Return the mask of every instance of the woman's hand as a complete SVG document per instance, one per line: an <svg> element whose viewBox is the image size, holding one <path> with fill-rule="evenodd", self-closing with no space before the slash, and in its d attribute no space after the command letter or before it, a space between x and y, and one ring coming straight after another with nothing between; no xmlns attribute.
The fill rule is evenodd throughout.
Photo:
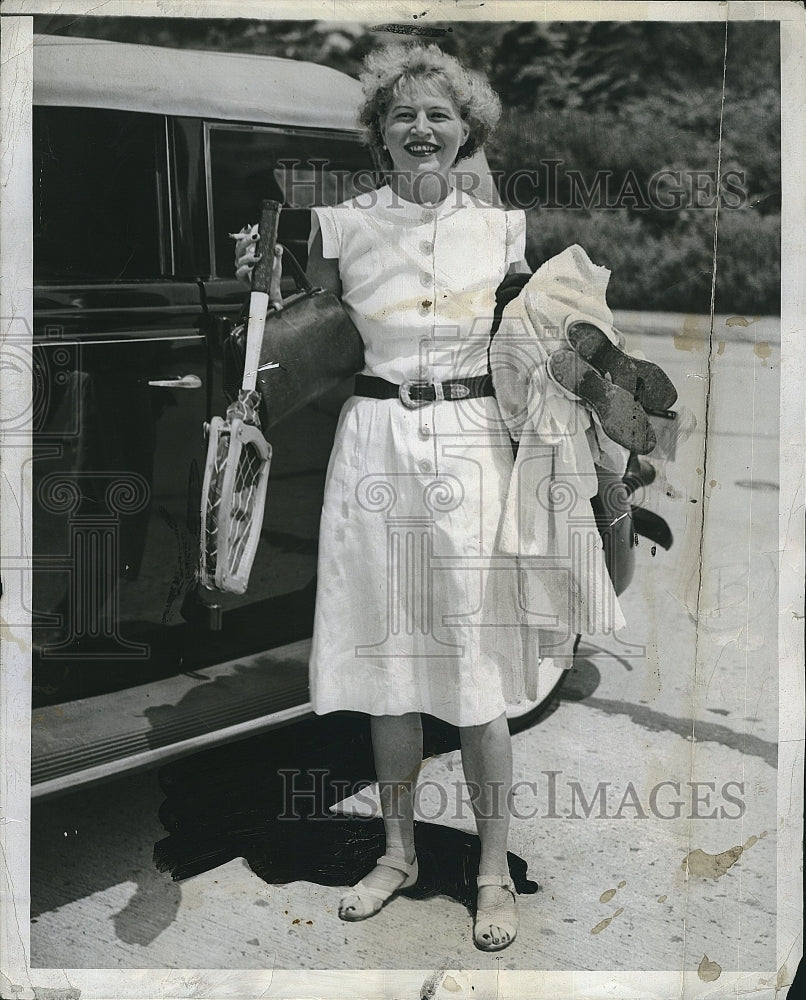
<svg viewBox="0 0 806 1000"><path fill-rule="evenodd" d="M257 224L253 225L246 224L239 233L229 233L230 238L235 239L235 273L238 280L251 285L251 277L253 268L259 257L257 253L257 243L259 239Z"/></svg>
<svg viewBox="0 0 806 1000"><path fill-rule="evenodd" d="M258 245L259 237L257 224L251 225L247 224L240 232L228 234L235 240L235 258L236 278L251 287L253 268L261 256L258 252ZM280 310L283 306L281 287L282 269L282 256L283 248L277 244L274 249L274 255L269 291L269 299L273 308Z"/></svg>

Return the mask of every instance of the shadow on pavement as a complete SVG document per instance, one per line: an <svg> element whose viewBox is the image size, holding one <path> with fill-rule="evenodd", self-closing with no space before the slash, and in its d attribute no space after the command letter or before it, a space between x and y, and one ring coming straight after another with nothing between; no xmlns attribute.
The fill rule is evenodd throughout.
<svg viewBox="0 0 806 1000"><path fill-rule="evenodd" d="M586 659L584 647L575 657L573 667L558 694L558 704L564 701L578 702L589 698L597 689L601 681L601 673L591 660Z"/></svg>
<svg viewBox="0 0 806 1000"><path fill-rule="evenodd" d="M385 847L381 820L332 815L327 807L375 781L367 720L346 713L298 723L285 729L197 755L161 768L159 778L166 797L159 816L169 835L154 846L154 863L178 881L204 872L242 856L256 875L271 884L305 881L328 886L351 885L368 872ZM419 883L408 892L417 898L443 893L470 907L474 899L479 853L478 837L446 826L417 822L415 832L420 871ZM426 753L444 752L458 745L451 727L436 726L429 719L424 727ZM539 886L528 878L526 861L509 853L510 872L519 893L534 893Z"/></svg>
<svg viewBox="0 0 806 1000"><path fill-rule="evenodd" d="M117 937L126 944L148 945L174 921L181 901L181 888L170 883L154 869L150 847L159 831L158 819L154 813L155 783L153 771L122 778L100 790L94 787L33 805L31 824L31 915L34 922L43 914L123 883L135 883L135 891L120 911L112 916ZM37 946L36 931L32 929L33 959Z"/></svg>
<svg viewBox="0 0 806 1000"><path fill-rule="evenodd" d="M145 946L172 923L182 895L175 883L243 856L257 876L272 884L303 880L325 885L352 885L368 871L384 847L381 822L331 814L327 807L375 780L367 719L345 713L297 722L277 731L190 756L153 771L122 777L101 790L94 787L34 805L32 816L31 904L33 918L121 883L133 883L137 889L113 921L119 940ZM416 831L421 877L412 894L419 896L443 893L468 905L474 897L479 846L477 836L436 824L420 822ZM590 698L600 682L600 673L583 651L561 690L542 718L560 709L563 702ZM444 754L459 747L458 730L424 715L424 755ZM511 875L521 894L537 891L521 857L509 854ZM157 816L154 809L155 776L165 796ZM159 874L170 873L173 883Z"/></svg>

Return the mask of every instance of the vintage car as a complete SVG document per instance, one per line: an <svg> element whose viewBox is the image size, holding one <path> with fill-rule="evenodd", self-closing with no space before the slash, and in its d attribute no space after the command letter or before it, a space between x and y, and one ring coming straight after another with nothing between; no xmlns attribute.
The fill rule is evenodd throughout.
<svg viewBox="0 0 806 1000"><path fill-rule="evenodd" d="M34 303L34 520L32 789L42 797L279 726L310 714L307 663L316 585L317 536L326 466L340 407L352 390L349 381L271 429L273 457L261 539L246 595L208 592L198 585L200 497L205 458L204 424L227 407L223 346L242 309L245 288L234 277L232 230L254 217L262 197L283 202L279 239L305 263L311 204L333 203L349 196L354 179L375 169L354 123L361 90L357 80L321 65L259 56L169 49L61 36L36 36L34 51L33 167ZM627 487L596 508L616 589L622 591L632 575L634 530ZM512 727L534 722L565 675L547 671L537 700L512 713ZM651 477L648 465L631 461L632 480Z"/></svg>

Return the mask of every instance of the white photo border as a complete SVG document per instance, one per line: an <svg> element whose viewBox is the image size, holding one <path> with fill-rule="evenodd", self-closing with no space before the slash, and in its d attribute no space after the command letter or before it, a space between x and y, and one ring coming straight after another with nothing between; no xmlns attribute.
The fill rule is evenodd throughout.
<svg viewBox="0 0 806 1000"><path fill-rule="evenodd" d="M742 973L723 972L717 983L704 983L695 973L502 971L441 970L457 984L453 997L617 997L775 996L790 983L802 951L802 862L804 738L804 535L806 318L806 119L806 11L797 3L539 3L528 0L484 4L445 0L427 6L432 20L603 20L712 21L757 19L780 22L782 87L782 271L779 542L779 688L778 875L776 969ZM5 587L0 603L0 839L3 871L0 886L0 996L29 1000L44 995L50 998L250 998L254 997L381 998L419 996L434 970L304 971L30 969L29 929L30 717L31 692L30 627L6 622L25 622L31 596L30 574L23 571L31 549L31 441L7 439L5 429L32 393L29 368L3 363L0 397L0 528L0 547ZM181 0L111 0L101 5L63 0L4 0L0 76L0 351L10 335L20 345L20 331L32 330L31 133L33 14L174 17L324 18L331 20L402 20L423 15L423 3L281 0L248 2Z"/></svg>

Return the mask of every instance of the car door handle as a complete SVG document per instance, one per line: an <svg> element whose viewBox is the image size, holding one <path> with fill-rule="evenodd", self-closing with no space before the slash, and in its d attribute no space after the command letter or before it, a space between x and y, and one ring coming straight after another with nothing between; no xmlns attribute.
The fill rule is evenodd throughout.
<svg viewBox="0 0 806 1000"><path fill-rule="evenodd" d="M147 385L155 387L160 387L186 389L197 389L202 387L202 379L198 376L193 374L189 374L183 376L171 379L165 379L149 380Z"/></svg>

